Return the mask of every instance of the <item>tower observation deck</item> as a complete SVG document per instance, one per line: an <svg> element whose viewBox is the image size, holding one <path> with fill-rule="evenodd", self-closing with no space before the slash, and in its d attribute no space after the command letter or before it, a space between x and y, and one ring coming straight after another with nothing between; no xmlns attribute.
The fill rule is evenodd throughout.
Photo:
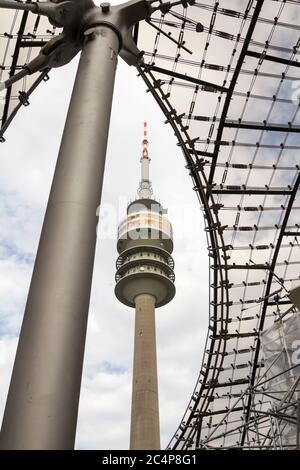
<svg viewBox="0 0 300 470"><path fill-rule="evenodd" d="M171 254L173 250L173 241L172 226L165 215L166 211L159 202L154 199L149 173L150 159L148 153L147 124L144 122L144 130L143 151L141 159L141 179L138 191L138 197L127 206L127 217L119 224L117 248L118 252L115 293L119 301L128 306L135 308L135 330L133 376L130 442L130 449L160 449L158 390L155 325L155 308L160 307L171 301L175 294L174 276L174 262Z"/></svg>

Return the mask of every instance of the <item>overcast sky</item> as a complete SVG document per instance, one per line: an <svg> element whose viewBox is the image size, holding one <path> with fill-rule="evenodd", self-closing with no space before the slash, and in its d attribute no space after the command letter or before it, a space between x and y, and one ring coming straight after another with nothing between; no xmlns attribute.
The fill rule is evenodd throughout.
<svg viewBox="0 0 300 470"><path fill-rule="evenodd" d="M207 329L208 303L208 260L201 213L183 157L170 128L164 124L164 117L139 76L120 59L117 74L105 173L88 329L76 444L76 448L93 449L128 449L129 436L134 323L134 310L119 303L114 296L117 224L125 215L126 204L135 197L140 177L139 159L142 151L143 121L148 120L151 164L150 172L155 196L170 210L168 216L174 227L174 255L177 293L171 304L156 310L157 344L162 447L166 446L182 417L198 376ZM22 109L7 133L5 145L1 143L0 202L0 411L2 415L39 237L76 68L77 59L67 66L51 72L51 80L41 85L30 100L31 106Z"/></svg>

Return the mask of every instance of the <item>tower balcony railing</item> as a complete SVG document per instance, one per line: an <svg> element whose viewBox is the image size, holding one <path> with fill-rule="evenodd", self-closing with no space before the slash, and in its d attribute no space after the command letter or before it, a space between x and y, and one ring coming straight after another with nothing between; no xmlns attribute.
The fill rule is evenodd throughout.
<svg viewBox="0 0 300 470"><path fill-rule="evenodd" d="M136 275L150 273L159 275L164 277L168 279L173 283L175 282L175 275L173 270L163 263L159 261L151 260L143 259L145 260L135 260L127 263L119 268L115 276L116 283L125 277L132 275Z"/></svg>
<svg viewBox="0 0 300 470"><path fill-rule="evenodd" d="M116 268L118 269L125 263L127 258L131 258L136 255L139 259L143 259L147 256L152 254L153 256L157 255L163 259L170 269L174 270L174 261L172 257L167 251L160 247L148 245L144 247L139 246L130 248L122 252L117 259L116 264Z"/></svg>

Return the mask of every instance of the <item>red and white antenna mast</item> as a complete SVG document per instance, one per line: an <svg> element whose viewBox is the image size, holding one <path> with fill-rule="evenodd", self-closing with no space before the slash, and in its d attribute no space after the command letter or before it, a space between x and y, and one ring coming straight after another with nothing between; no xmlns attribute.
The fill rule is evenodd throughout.
<svg viewBox="0 0 300 470"><path fill-rule="evenodd" d="M147 123L145 120L144 125L144 138L142 143L143 145L143 150L142 159L145 158L149 159L148 152L148 147L149 143L147 139Z"/></svg>
<svg viewBox="0 0 300 470"><path fill-rule="evenodd" d="M151 159L149 157L148 149L149 143L147 137L148 137L147 130L147 123L145 120L144 125L144 137L142 143L143 147L142 156L140 160L141 164L141 179L138 191L138 196L142 199L147 198L151 198L153 192L151 182L149 178L149 167Z"/></svg>

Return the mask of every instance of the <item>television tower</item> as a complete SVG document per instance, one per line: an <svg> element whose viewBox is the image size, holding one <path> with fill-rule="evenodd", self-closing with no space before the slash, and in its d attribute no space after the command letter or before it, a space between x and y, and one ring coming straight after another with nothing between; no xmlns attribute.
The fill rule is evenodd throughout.
<svg viewBox="0 0 300 470"><path fill-rule="evenodd" d="M131 417L130 450L143 450L160 449L159 411L156 348L155 317L155 308L165 305L172 300L175 294L174 277L174 262L172 257L173 245L172 226L164 215L167 211L152 197L153 193L149 173L150 159L148 153L147 124L145 121L144 128L143 150L141 160L141 179L138 191L138 197L127 207L127 217L119 224L117 248L119 255L116 264L117 269L116 278L115 294L119 301L128 306L135 308L135 328Z"/></svg>

